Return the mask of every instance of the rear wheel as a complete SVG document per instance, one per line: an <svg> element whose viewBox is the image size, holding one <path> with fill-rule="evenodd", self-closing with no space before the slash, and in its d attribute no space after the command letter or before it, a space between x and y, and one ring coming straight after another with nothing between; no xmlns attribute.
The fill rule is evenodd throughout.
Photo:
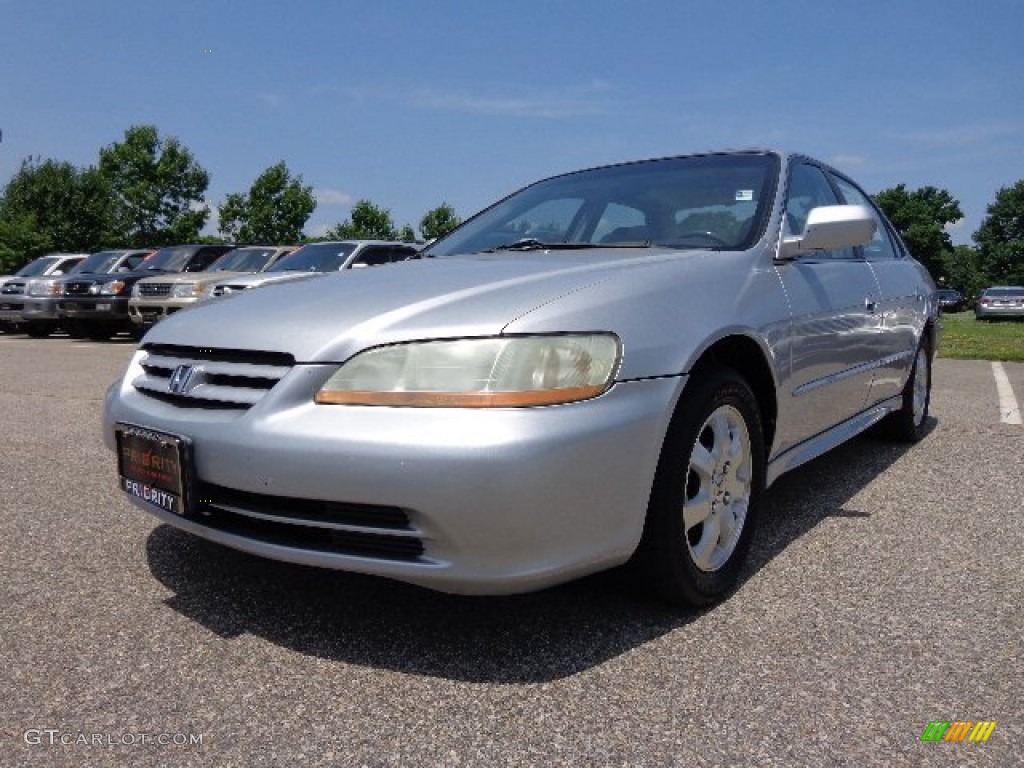
<svg viewBox="0 0 1024 768"><path fill-rule="evenodd" d="M931 360L930 347L927 338L923 338L917 350L910 374L902 392L902 401L900 409L888 415L880 424L882 435L890 439L906 442L917 442L923 437L930 404L931 378Z"/></svg>
<svg viewBox="0 0 1024 768"><path fill-rule="evenodd" d="M763 435L756 398L745 380L732 370L717 370L691 383L670 427L659 462L649 504L643 537L633 561L649 587L673 603L686 606L705 606L717 601L734 587L748 551L764 480L764 456Z"/></svg>

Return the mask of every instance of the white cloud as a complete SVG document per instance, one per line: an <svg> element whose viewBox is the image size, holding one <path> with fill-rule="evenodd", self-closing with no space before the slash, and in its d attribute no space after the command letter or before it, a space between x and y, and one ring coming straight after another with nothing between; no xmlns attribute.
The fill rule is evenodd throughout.
<svg viewBox="0 0 1024 768"><path fill-rule="evenodd" d="M840 154L832 157L829 161L832 165L845 171L866 167L869 163L869 159L866 155L844 154Z"/></svg>
<svg viewBox="0 0 1024 768"><path fill-rule="evenodd" d="M206 207L210 212L201 231L202 235L214 236L218 235L219 225L219 206L214 203L212 199L208 198L201 202L191 202L189 206L191 210L199 210Z"/></svg>
<svg viewBox="0 0 1024 768"><path fill-rule="evenodd" d="M562 119L606 113L609 109L604 96L611 88L607 83L596 81L586 85L527 95L516 94L479 96L460 92L439 92L435 90L422 90L412 97L412 104L419 108L487 115L550 119Z"/></svg>
<svg viewBox="0 0 1024 768"><path fill-rule="evenodd" d="M325 237L332 226L327 224L317 224L307 231L307 236L315 238Z"/></svg>
<svg viewBox="0 0 1024 768"><path fill-rule="evenodd" d="M349 194L339 190L328 188L314 188L313 193L319 205L330 205L351 206L355 199Z"/></svg>
<svg viewBox="0 0 1024 768"><path fill-rule="evenodd" d="M994 124L972 124L932 131L924 131L905 134L901 138L910 142L932 149L946 148L959 148L982 144L997 139L1019 135L1024 126L1010 123L1004 124L992 123Z"/></svg>

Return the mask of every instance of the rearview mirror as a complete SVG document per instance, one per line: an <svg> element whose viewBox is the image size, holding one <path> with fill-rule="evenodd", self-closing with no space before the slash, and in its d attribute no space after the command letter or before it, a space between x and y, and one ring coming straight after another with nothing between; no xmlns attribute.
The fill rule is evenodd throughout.
<svg viewBox="0 0 1024 768"><path fill-rule="evenodd" d="M876 220L871 210L865 206L857 205L818 206L809 212L803 232L797 236L788 236L784 239L778 256L779 260L791 260L805 254L817 251L826 251L861 245L871 240L876 230Z"/></svg>

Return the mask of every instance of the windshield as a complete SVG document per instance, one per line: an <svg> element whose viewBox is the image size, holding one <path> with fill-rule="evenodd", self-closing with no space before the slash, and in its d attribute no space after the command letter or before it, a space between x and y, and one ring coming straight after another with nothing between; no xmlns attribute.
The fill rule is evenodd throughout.
<svg viewBox="0 0 1024 768"><path fill-rule="evenodd" d="M1006 287L1004 288L992 288L985 290L984 294L986 297L999 298L1003 298L1024 296L1024 287Z"/></svg>
<svg viewBox="0 0 1024 768"><path fill-rule="evenodd" d="M195 249L191 246L174 246L160 249L142 264L143 270L152 271L179 272L183 271Z"/></svg>
<svg viewBox="0 0 1024 768"><path fill-rule="evenodd" d="M41 275L61 258L59 257L40 257L25 266L15 274L20 277L31 277Z"/></svg>
<svg viewBox="0 0 1024 768"><path fill-rule="evenodd" d="M264 268L277 250L276 248L244 247L227 252L211 265L207 271L211 272L222 271L257 272Z"/></svg>
<svg viewBox="0 0 1024 768"><path fill-rule="evenodd" d="M326 272L339 270L355 248L355 244L349 243L312 243L304 246L274 264L267 272L299 271Z"/></svg>
<svg viewBox="0 0 1024 768"><path fill-rule="evenodd" d="M633 247L653 245L684 249L742 250L750 247L761 235L774 193L780 159L769 154L736 154L684 157L624 164L573 173L542 181L516 193L473 218L423 251L424 256L441 256L497 250L532 250L551 246L577 248L594 246Z"/></svg>
<svg viewBox="0 0 1024 768"><path fill-rule="evenodd" d="M109 273L122 257L125 251L119 250L108 250L91 254L76 267L74 271L77 273Z"/></svg>

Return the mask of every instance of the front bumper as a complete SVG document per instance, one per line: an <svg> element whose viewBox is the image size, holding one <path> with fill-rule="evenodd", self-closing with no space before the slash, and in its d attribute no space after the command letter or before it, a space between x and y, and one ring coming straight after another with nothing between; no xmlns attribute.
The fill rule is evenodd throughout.
<svg viewBox="0 0 1024 768"><path fill-rule="evenodd" d="M64 297L57 302L59 317L84 320L114 320L118 321L127 320L128 316L128 298L116 296L90 296L88 297Z"/></svg>
<svg viewBox="0 0 1024 768"><path fill-rule="evenodd" d="M0 300L0 320L12 322L29 322L39 320L55 320L59 317L57 309L58 298L54 297L42 297L18 296L16 301ZM8 304L8 308L2 308Z"/></svg>
<svg viewBox="0 0 1024 768"><path fill-rule="evenodd" d="M179 310L194 306L198 303L198 298L192 298L148 300L140 297L132 297L129 303L128 310L131 321L137 325L150 326Z"/></svg>
<svg viewBox="0 0 1024 768"><path fill-rule="evenodd" d="M134 361L124 379L112 385L106 396L104 435L107 446L114 449L114 422L125 422L191 438L197 488L214 495L208 512L186 519L129 496L130 501L175 527L223 544L273 559L384 576L448 592L490 594L528 591L620 564L630 557L641 536L649 494L668 419L686 379L676 378L619 384L595 400L555 407L514 409L451 409L319 406L311 402L312 393L336 367L298 365L252 408L243 412L180 407L140 394L129 384L140 370ZM343 544L351 536L398 538L409 546L396 555ZM355 509L361 521L338 515L337 509ZM387 510L387 522L374 522L375 510Z"/></svg>

